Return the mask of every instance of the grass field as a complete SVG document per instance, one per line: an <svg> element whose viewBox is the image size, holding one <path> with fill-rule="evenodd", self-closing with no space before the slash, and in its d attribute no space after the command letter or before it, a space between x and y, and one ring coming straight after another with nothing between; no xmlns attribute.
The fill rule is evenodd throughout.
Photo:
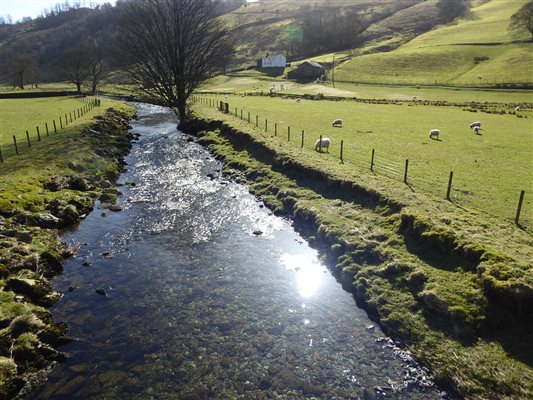
<svg viewBox="0 0 533 400"><path fill-rule="evenodd" d="M520 191L525 190L527 194L532 193L533 185L532 165L533 155L533 115L531 111L523 112L524 119L511 114L506 115L468 112L461 108L423 105L368 104L349 101L315 101L301 100L298 104L295 100L254 96L232 96L224 97L218 96L211 99L230 103L230 110L234 115L236 107L239 118L242 110L245 120L250 112L252 127L258 114L259 129L263 129L268 118L268 133L273 136L276 123L279 141L287 141L289 125L291 129L291 143L298 148L301 144L301 131L305 131L305 151L312 151L314 142L320 135L331 138L333 143L328 157L340 158L340 141L344 141L344 163L354 164L354 174L369 172L372 149L375 149L375 172L380 175L386 175L403 185L405 159L409 160L408 180L411 190L432 194L444 200L450 171L454 172L452 201L461 206L492 214L508 220L514 218ZM533 225L533 203L531 195L527 195L520 220L531 229ZM484 124L480 135L476 135L469 129L469 123L478 119ZM428 139L428 130L438 127L441 131L440 141ZM341 118L344 122L344 128L335 128L330 125L333 118Z"/></svg>
<svg viewBox="0 0 533 400"><path fill-rule="evenodd" d="M449 84L485 86L500 83L533 83L533 72L530 67L533 62L533 43L515 43L507 30L510 16L524 4L526 0L493 0L473 8L470 15L453 24L440 27L419 36L395 50L387 53L370 54L354 58L340 66L336 72L337 79L342 81L377 83ZM475 63L474 57L488 57L487 60ZM520 39L527 40L527 34Z"/></svg>
<svg viewBox="0 0 533 400"><path fill-rule="evenodd" d="M384 85L358 84L346 82L337 82L334 87L329 83L325 85L312 83L304 84L278 79L273 79L262 74L243 72L234 76L217 76L203 86L200 91L230 93L267 93L270 87L275 83L279 94L292 94L296 95L311 94L315 95L321 93L326 96L339 97L354 97L368 99L410 100L414 95L423 100L445 101L456 102L468 102L472 101L485 102L520 103L533 103L533 91L527 90L504 90L451 88L430 86L422 86L418 89L413 85ZM279 88L283 82L285 91L280 92Z"/></svg>
<svg viewBox="0 0 533 400"><path fill-rule="evenodd" d="M70 97L54 97L23 99L0 99L0 147L5 158L15 153L12 135L16 136L20 152L27 151L28 147L26 135L27 129L33 146L38 142L37 127L39 127L41 140L46 140L46 124L48 124L49 136L55 135L53 121L55 119L57 131L61 131L61 126L73 128L85 124L92 119L95 115L109 106L110 101L106 99L101 99L101 107L94 108L78 118L77 111L86 106L92 98ZM65 123L65 114L67 114L68 124ZM72 123L70 119L72 114Z"/></svg>

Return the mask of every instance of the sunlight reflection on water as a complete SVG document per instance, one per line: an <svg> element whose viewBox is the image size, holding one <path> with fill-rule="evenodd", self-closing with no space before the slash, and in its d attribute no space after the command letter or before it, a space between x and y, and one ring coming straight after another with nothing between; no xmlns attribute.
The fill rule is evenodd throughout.
<svg viewBox="0 0 533 400"><path fill-rule="evenodd" d="M306 298L312 297L319 289L323 280L325 269L320 263L316 256L312 254L288 254L286 253L281 255L280 260L281 264L288 270L294 270L296 273L296 281L298 293L303 297Z"/></svg>

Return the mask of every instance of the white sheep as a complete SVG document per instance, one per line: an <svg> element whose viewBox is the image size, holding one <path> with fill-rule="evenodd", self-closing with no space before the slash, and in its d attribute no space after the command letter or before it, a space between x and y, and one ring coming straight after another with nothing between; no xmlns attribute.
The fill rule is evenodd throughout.
<svg viewBox="0 0 533 400"><path fill-rule="evenodd" d="M478 127L480 128L481 126L481 122L479 121L474 121L476 122L472 122L470 125L471 130L472 129L477 126Z"/></svg>
<svg viewBox="0 0 533 400"><path fill-rule="evenodd" d="M520 111L521 109L520 105L519 107L518 105L515 109L516 112Z"/></svg>
<svg viewBox="0 0 533 400"><path fill-rule="evenodd" d="M438 129L433 129L429 131L429 138L432 139L438 139L438 138L440 134L440 130Z"/></svg>
<svg viewBox="0 0 533 400"><path fill-rule="evenodd" d="M474 133L479 134L480 128L479 126L475 126L472 128Z"/></svg>
<svg viewBox="0 0 533 400"><path fill-rule="evenodd" d="M323 147L324 148L325 148L328 153L329 151L329 147L331 143L331 141L329 138L325 137L324 138L318 139L315 143L315 150L317 151L321 151Z"/></svg>
<svg viewBox="0 0 533 400"><path fill-rule="evenodd" d="M342 127L343 123L343 120L341 119L335 119L332 124L333 127Z"/></svg>

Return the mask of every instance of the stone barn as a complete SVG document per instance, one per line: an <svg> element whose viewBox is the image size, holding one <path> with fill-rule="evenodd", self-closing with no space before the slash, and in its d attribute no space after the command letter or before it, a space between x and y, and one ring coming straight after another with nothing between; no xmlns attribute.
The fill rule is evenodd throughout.
<svg viewBox="0 0 533 400"><path fill-rule="evenodd" d="M288 73L288 79L305 80L312 80L321 79L326 76L326 68L322 64L315 62L310 61L306 61L301 64L294 70Z"/></svg>

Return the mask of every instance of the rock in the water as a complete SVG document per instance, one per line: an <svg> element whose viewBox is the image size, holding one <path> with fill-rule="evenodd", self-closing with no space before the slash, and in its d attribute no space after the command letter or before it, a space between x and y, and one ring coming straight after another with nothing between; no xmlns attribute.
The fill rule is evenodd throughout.
<svg viewBox="0 0 533 400"><path fill-rule="evenodd" d="M95 293L105 297L107 296L107 292L103 289L101 288L99 288L95 290Z"/></svg>
<svg viewBox="0 0 533 400"><path fill-rule="evenodd" d="M258 236L262 235L264 233L260 230L256 230L252 232L253 235Z"/></svg>

